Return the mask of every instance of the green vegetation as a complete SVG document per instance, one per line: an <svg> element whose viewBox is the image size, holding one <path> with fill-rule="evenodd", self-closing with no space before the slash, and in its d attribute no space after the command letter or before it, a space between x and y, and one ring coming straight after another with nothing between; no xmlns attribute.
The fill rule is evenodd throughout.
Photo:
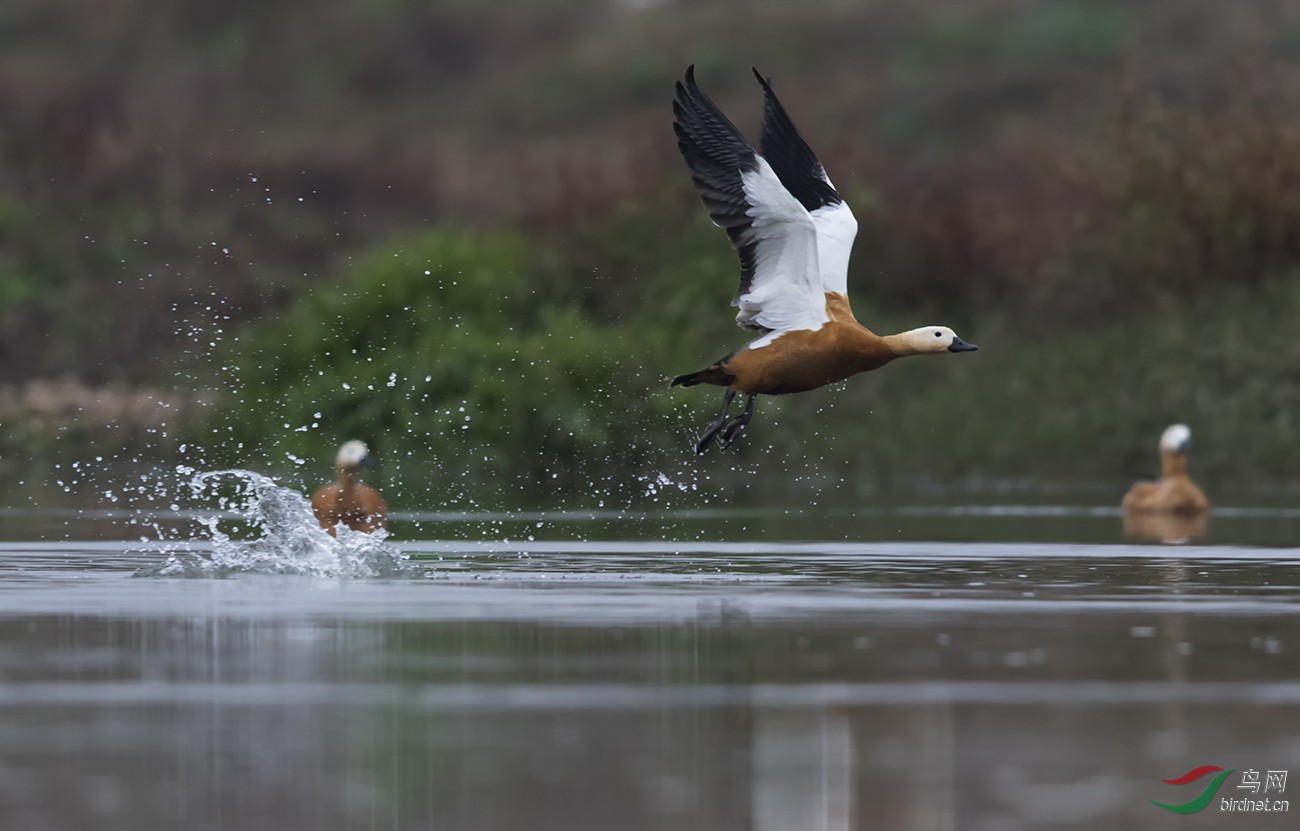
<svg viewBox="0 0 1300 831"><path fill-rule="evenodd" d="M1031 475L1048 479L1124 479L1158 472L1156 442L1165 425L1180 420L1192 425L1195 436L1193 467L1206 481L1223 487L1283 481L1292 475L1300 432L1300 385L1293 369L1300 364L1300 346L1288 333L1300 310L1300 280L1291 278L1248 289L1226 289L1190 300L1176 316L1156 310L1057 337L1039 337L1008 318L984 320L971 335L982 349L967 360L912 360L847 384L834 403L834 422L812 441L802 434L784 439L818 458L817 468L878 477ZM789 409L789 428L818 423L821 402L809 400Z"/></svg>
<svg viewBox="0 0 1300 831"><path fill-rule="evenodd" d="M358 262L342 280L313 292L281 318L257 325L233 341L225 366L228 402L237 402L237 412L217 411L215 434L243 450L229 462L241 462L250 454L288 454L315 460L340 437L363 436L400 470L400 459L410 459L409 486L418 487L419 476L444 482L509 477L542 486L558 472L570 486L573 477L601 467L636 468L646 462L645 428L667 422L672 402L643 394L661 380L650 376L633 331L598 323L575 306L541 301L535 287L546 283L547 267L530 260L524 241L512 235L435 232L386 245Z"/></svg>
<svg viewBox="0 0 1300 831"><path fill-rule="evenodd" d="M228 350L228 405L213 411L218 436L238 453L225 461L310 459L303 483L323 475L321 461L346 436L365 437L386 460L389 487L418 505L513 488L543 498L555 484L586 502L637 489L659 472L726 490L746 482L752 470L782 470L791 482L846 484L850 490L931 486L1010 476L1121 481L1155 471L1155 438L1174 419L1191 422L1197 434L1196 469L1205 481L1225 487L1285 479L1293 461L1285 451L1300 439L1299 343L1287 333L1300 311L1300 279L1279 279L1185 299L1174 316L1154 306L1062 335L1046 335L1010 315L988 315L962 329L983 348L973 356L913 359L827 390L762 402L747 440L736 454L694 460L689 438L709 417L721 397L717 389L668 390L665 382L673 373L694 369L743 341L721 304L735 265L713 228L681 237L684 252L641 250L643 300L679 281L689 301L610 312L618 290L560 304L540 304L535 290L566 270L563 251L512 236L438 232L383 246L337 283L321 287L283 317L247 330ZM857 300L863 317L882 332L939 321L884 310L864 291ZM636 223L627 222L621 240L630 247Z"/></svg>

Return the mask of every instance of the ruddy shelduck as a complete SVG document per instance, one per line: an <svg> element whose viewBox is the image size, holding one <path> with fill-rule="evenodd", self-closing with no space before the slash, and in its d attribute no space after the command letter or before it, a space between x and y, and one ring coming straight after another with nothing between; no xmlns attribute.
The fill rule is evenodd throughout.
<svg viewBox="0 0 1300 831"><path fill-rule="evenodd" d="M752 147L734 125L696 85L693 65L676 87L674 128L678 145L694 183L713 222L726 230L740 261L740 285L731 305L738 307L737 324L761 335L700 371L673 378L672 386L694 386L702 383L726 387L721 409L699 437L696 450L702 454L714 440L726 449L748 424L757 394L777 395L809 391L885 365L897 358L913 355L973 351L977 348L945 326L928 326L880 337L856 321L847 296L847 267L858 223L766 81L754 70L765 96L759 152ZM749 396L742 413L730 417L729 408L736 393Z"/></svg>
<svg viewBox="0 0 1300 831"><path fill-rule="evenodd" d="M358 468L372 463L367 446L359 440L349 440L339 448L335 462L336 482L319 487L311 496L312 510L322 527L335 536L335 526L340 523L355 531L371 532L386 526L387 505L378 492L357 479Z"/></svg>
<svg viewBox="0 0 1300 831"><path fill-rule="evenodd" d="M1189 478L1187 471L1187 452L1191 444L1191 431L1185 424L1173 424L1165 429L1160 439L1161 475L1159 480L1137 482L1131 487L1122 500L1122 507L1125 512L1148 513L1169 513L1185 515L1199 515L1209 511L1209 502L1202 490Z"/></svg>

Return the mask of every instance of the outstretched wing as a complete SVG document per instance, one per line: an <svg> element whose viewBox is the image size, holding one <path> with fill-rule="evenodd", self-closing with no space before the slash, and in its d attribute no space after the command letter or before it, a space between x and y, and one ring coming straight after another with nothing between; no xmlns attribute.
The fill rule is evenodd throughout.
<svg viewBox="0 0 1300 831"><path fill-rule="evenodd" d="M693 65L676 87L674 132L681 152L703 202L714 223L726 230L741 262L740 287L731 304L740 308L736 323L746 328L762 330L816 329L828 320L818 264L817 232L810 214L783 184L771 166L746 141L734 125L696 85Z"/></svg>
<svg viewBox="0 0 1300 831"><path fill-rule="evenodd" d="M766 79L754 68L754 74L765 92L760 145L761 151L785 187L810 214L817 231L821 283L824 291L847 295L847 269L852 246L857 230L857 223L850 209L831 183L822 165L795 126Z"/></svg>

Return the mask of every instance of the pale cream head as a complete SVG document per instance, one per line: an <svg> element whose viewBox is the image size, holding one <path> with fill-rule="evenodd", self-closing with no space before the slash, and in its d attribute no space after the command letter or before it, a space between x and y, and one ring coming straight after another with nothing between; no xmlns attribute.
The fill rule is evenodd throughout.
<svg viewBox="0 0 1300 831"><path fill-rule="evenodd" d="M927 326L905 332L895 337L906 346L910 354L975 351L978 347L962 340L952 329L942 326Z"/></svg>
<svg viewBox="0 0 1300 831"><path fill-rule="evenodd" d="M354 469L365 463L369 456L368 447L360 440L351 440L344 443L339 449L335 463L335 468L348 469Z"/></svg>
<svg viewBox="0 0 1300 831"><path fill-rule="evenodd" d="M1161 437L1159 445L1161 450L1169 453L1184 454L1191 445L1191 431L1185 424L1177 423L1166 428Z"/></svg>

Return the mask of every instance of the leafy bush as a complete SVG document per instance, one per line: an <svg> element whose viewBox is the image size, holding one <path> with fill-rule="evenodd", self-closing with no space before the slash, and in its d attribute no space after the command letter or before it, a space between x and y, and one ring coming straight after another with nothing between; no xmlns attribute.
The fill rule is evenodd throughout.
<svg viewBox="0 0 1300 831"><path fill-rule="evenodd" d="M438 231L388 244L358 262L341 280L310 292L281 319L259 323L242 333L222 356L227 388L225 405L208 429L220 439L212 449L226 448L227 463L283 454L313 462L331 456L333 447L351 436L367 440L404 483L418 491L449 478L523 477L536 483L581 475L585 464L637 465L669 427L670 398L643 394L661 381L641 368L646 356L623 329L597 323L576 307L550 304L540 297L539 280L522 239L509 235Z"/></svg>

